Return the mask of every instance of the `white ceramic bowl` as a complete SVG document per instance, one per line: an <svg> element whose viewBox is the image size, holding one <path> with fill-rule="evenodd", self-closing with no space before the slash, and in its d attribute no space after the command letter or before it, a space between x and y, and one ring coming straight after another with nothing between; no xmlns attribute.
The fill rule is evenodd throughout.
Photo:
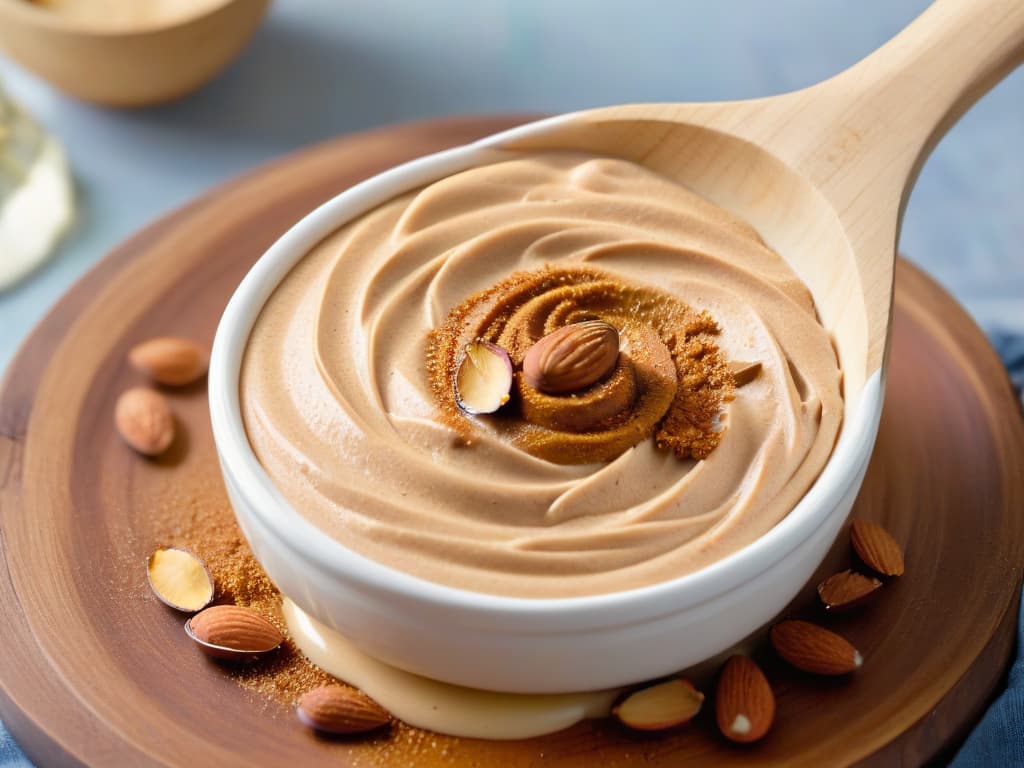
<svg viewBox="0 0 1024 768"><path fill-rule="evenodd" d="M383 566L350 551L315 527L289 505L260 465L246 438L239 402L239 371L248 336L264 303L288 270L320 240L344 223L403 192L458 171L506 156L502 147L525 140L534 143L574 118L571 114L531 124L465 146L416 160L356 185L310 213L278 240L246 276L228 305L216 334L209 374L212 427L226 485L240 525L260 563L285 595L316 619L340 631L368 653L391 664L442 681L499 691L544 693L602 689L650 679L696 664L725 650L771 620L790 602L822 561L845 522L863 478L876 435L882 403L882 376L849 370L865 353L857 347L864 334L838 327L833 331L846 379L844 425L832 456L813 487L783 521L750 545L700 571L664 583L609 595L553 599L505 598L441 586ZM773 214L728 206L755 224L772 245ZM722 188L703 190L700 178L679 179L716 201L734 202L741 198ZM818 307L828 327L829 308ZM816 281L806 277L813 293Z"/></svg>

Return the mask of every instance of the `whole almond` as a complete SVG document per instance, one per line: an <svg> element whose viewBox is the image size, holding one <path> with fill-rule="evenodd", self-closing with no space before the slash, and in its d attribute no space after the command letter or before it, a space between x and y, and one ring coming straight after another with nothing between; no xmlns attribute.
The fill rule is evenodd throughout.
<svg viewBox="0 0 1024 768"><path fill-rule="evenodd" d="M232 660L242 660L271 652L279 647L284 639L282 633L268 620L251 609L233 605L220 605L207 608L194 616L186 624L186 631L200 646L205 653L216 658Z"/></svg>
<svg viewBox="0 0 1024 768"><path fill-rule="evenodd" d="M172 386L183 386L198 380L206 371L208 363L205 349L197 343L188 339L176 337L158 337L139 344L131 349L128 356L131 365L157 383Z"/></svg>
<svg viewBox="0 0 1024 768"><path fill-rule="evenodd" d="M612 710L612 715L629 728L636 730L649 731L663 730L685 724L698 714L704 701L704 695L687 680L682 678L673 678L668 680L633 692L624 697Z"/></svg>
<svg viewBox="0 0 1024 768"><path fill-rule="evenodd" d="M387 724L391 718L389 713L372 699L360 691L339 685L327 685L313 690L305 694L300 701L297 710L298 719L306 725L322 732L336 734L358 734L377 729Z"/></svg>
<svg viewBox="0 0 1024 768"><path fill-rule="evenodd" d="M777 653L787 662L798 669L811 673L830 676L847 674L859 668L863 662L861 654L846 640L838 634L810 622L795 620L788 620L775 625L770 632L770 640Z"/></svg>
<svg viewBox="0 0 1024 768"><path fill-rule="evenodd" d="M849 570L832 575L817 587L818 594L827 611L837 611L851 607L859 603L882 586L882 582L876 578L871 577Z"/></svg>
<svg viewBox="0 0 1024 768"><path fill-rule="evenodd" d="M901 576L904 572L904 557L900 547L888 531L878 524L867 520L857 519L851 523L851 539L853 547L860 559L871 569L884 576Z"/></svg>
<svg viewBox="0 0 1024 768"><path fill-rule="evenodd" d="M173 442L175 431L174 418L166 398L160 393L145 387L134 387L122 393L115 405L115 425L122 438L133 448L140 453L149 456L156 456L164 452Z"/></svg>
<svg viewBox="0 0 1024 768"><path fill-rule="evenodd" d="M564 326L542 338L530 347L523 360L523 374L527 384L543 392L551 394L562 394L581 390L605 377L615 367L619 352L618 331L609 323L599 320L591 320Z"/></svg>
<svg viewBox="0 0 1024 768"><path fill-rule="evenodd" d="M767 679L757 664L747 657L735 654L724 665L718 681L715 703L717 724L722 734L730 740L743 743L756 741L764 737L771 727L775 712L775 698Z"/></svg>

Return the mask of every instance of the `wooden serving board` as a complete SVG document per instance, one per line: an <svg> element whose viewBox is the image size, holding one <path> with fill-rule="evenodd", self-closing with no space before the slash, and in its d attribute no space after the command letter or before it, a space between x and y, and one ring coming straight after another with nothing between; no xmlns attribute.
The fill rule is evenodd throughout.
<svg viewBox="0 0 1024 768"><path fill-rule="evenodd" d="M637 738L606 722L585 723L546 738L513 743L446 738L408 729L364 743L316 738L280 706L240 687L188 645L179 617L155 601L145 585L144 562L160 535L156 511L181 503L183 515L225 500L216 479L197 493L191 479L205 472L216 477L204 388L200 384L173 396L182 435L160 461L142 461L123 446L112 429L115 396L139 379L123 362L130 345L169 332L210 342L223 306L243 274L272 241L308 210L356 181L406 159L511 126L516 119L486 118L419 123L342 138L285 158L215 191L149 227L116 249L66 295L30 337L9 369L0 399L0 605L4 622L0 672L0 717L39 765L505 765L764 765L915 764L950 753L981 713L999 685L1012 650L1024 552L1024 424L1006 375L982 334L948 295L906 262L899 264L890 371L879 439L854 515L883 522L906 547L907 575L887 586L859 614L828 621L851 639L866 656L864 668L848 681L824 681L791 672L767 652L761 657L778 696L777 726L764 742L746 749L730 745L715 734L709 707L695 723L677 733ZM838 542L823 572L850 564L846 538ZM814 615L813 584L793 610Z"/></svg>

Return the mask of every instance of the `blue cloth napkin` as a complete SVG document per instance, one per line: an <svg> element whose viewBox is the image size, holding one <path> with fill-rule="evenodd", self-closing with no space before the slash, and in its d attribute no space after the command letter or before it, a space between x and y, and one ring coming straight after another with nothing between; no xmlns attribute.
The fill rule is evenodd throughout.
<svg viewBox="0 0 1024 768"><path fill-rule="evenodd" d="M979 724L970 735L953 761L952 768L1010 768L1024 765L1024 623L1019 619L1017 658L1010 671L1007 688L992 705ZM996 331L989 336L1008 368L1012 380L1018 391L1024 390L1024 336ZM0 722L0 768L33 768L30 763ZM1020 618L1024 618L1023 604Z"/></svg>
<svg viewBox="0 0 1024 768"><path fill-rule="evenodd" d="M1010 670L1006 689L990 707L982 720L970 735L951 764L953 768L984 768L1024 766L1024 604L1022 604L1021 615L1018 620L1018 634L1017 657ZM1014 385L1024 400L1024 336L997 331L990 334L990 338L1006 365Z"/></svg>

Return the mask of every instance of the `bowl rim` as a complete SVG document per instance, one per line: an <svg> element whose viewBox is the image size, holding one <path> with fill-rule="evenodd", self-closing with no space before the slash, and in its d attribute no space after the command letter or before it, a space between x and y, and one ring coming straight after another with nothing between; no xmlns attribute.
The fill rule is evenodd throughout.
<svg viewBox="0 0 1024 768"><path fill-rule="evenodd" d="M171 22L142 24L129 27L109 27L92 25L86 22L74 22L58 11L49 9L31 0L0 0L0 16L9 13L27 23L51 30L89 37L106 38L120 38L143 34L157 33L182 27L198 22L219 12L228 6L238 3L245 3L251 0L212 0L209 6L188 14Z"/></svg>
<svg viewBox="0 0 1024 768"><path fill-rule="evenodd" d="M258 460L248 440L241 413L239 382L245 346L254 324L265 303L293 266L319 241L350 220L408 190L464 169L513 156L503 145L540 134L573 118L572 113L535 121L467 144L408 161L349 187L304 216L269 247L242 280L229 301L217 329L210 360L209 393L212 431L225 479L243 497L249 513L282 544L308 564L354 587L426 607L450 609L477 620L498 621L483 628L495 631L521 633L543 630L573 631L650 620L699 605L752 580L795 551L835 509L869 458L880 418L884 371L875 371L868 378L843 426L826 466L790 513L756 540L701 569L672 579L618 592L559 598L511 597L467 590L432 582L376 562L349 549L301 515L284 498ZM521 623L528 615L534 622Z"/></svg>

